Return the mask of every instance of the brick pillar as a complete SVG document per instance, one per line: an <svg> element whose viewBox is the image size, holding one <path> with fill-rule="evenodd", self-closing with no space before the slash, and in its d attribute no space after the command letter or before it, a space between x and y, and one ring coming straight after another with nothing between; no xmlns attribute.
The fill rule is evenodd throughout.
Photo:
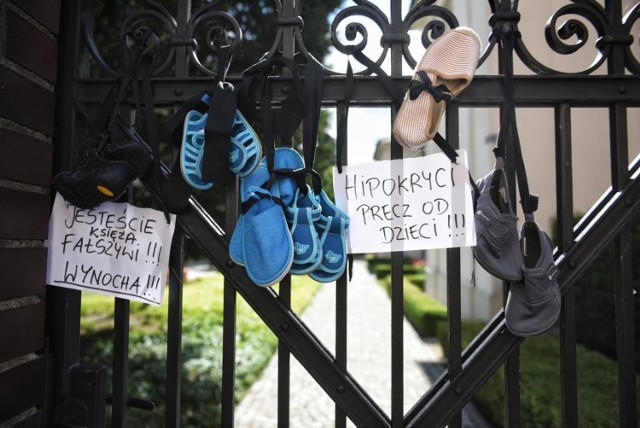
<svg viewBox="0 0 640 428"><path fill-rule="evenodd" d="M50 206L50 189L52 165L55 93L57 66L60 0L14 0L0 2L0 425L41 426L45 396L45 367L44 344L46 288L45 284L46 256L43 240L47 238Z"/></svg>

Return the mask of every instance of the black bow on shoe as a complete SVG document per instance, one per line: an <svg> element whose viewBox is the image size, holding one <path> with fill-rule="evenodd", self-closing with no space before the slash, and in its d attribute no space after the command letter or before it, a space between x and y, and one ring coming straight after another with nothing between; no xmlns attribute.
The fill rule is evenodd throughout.
<svg viewBox="0 0 640 428"><path fill-rule="evenodd" d="M416 80L411 80L409 88L409 96L411 100L416 100L422 91L425 91L432 95L432 96L436 102L441 102L442 100L449 101L453 98L453 95L445 85L441 84L436 87L434 87L432 82L425 71L419 71L416 73L422 81Z"/></svg>

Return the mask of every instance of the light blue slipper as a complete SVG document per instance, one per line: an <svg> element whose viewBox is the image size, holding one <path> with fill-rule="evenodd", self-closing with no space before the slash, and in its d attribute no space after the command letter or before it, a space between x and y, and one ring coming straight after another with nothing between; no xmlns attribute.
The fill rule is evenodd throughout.
<svg viewBox="0 0 640 428"><path fill-rule="evenodd" d="M262 287L268 287L282 280L290 270L293 260L293 241L281 206L274 201L270 192L264 188L252 186L249 199L250 207L243 215L243 247L245 267L248 275L254 283Z"/></svg>
<svg viewBox="0 0 640 428"><path fill-rule="evenodd" d="M266 165L260 164L256 170L251 174L245 177L240 180L240 194L241 202L244 203L248 201L253 191L252 187L260 187L269 180L270 176ZM229 254L231 259L238 265L244 266L245 262L243 246L243 237L244 215L240 215L230 241L229 248ZM274 184L270 190L272 195L277 197L277 188Z"/></svg>
<svg viewBox="0 0 640 428"><path fill-rule="evenodd" d="M230 170L240 177L244 177L252 173L257 167L262 156L262 148L258 137L253 129L248 123L240 111L237 109L231 134L231 138L232 148L230 152Z"/></svg>
<svg viewBox="0 0 640 428"><path fill-rule="evenodd" d="M185 115L180 163L183 176L186 182L198 190L206 190L212 187L212 183L202 181L202 159L204 155L204 131L209 113L202 113L196 110L192 110ZM262 149L260 141L255 132L240 112L236 111L230 139L231 147L229 154L229 168L232 172L240 177L244 177L252 173L257 167L262 156ZM210 105L211 97L206 94L201 98L205 104Z"/></svg>
<svg viewBox="0 0 640 428"><path fill-rule="evenodd" d="M294 258L290 273L299 275L306 274L317 268L321 262L322 251L320 240L316 230L315 223L320 220L321 208L314 198L310 188L307 188L307 194L305 195L297 188L295 198L291 206L286 208L285 214L290 230L294 244Z"/></svg>
<svg viewBox="0 0 640 428"><path fill-rule="evenodd" d="M185 117L181 149L180 160L181 172L186 182L194 188L200 190L206 190L212 187L213 184L202 180L202 162L204 151L203 149L205 140L204 133L204 124L206 121L206 116L197 111L191 110Z"/></svg>
<svg viewBox="0 0 640 428"><path fill-rule="evenodd" d="M347 250L346 233L350 220L348 216L336 206L328 197L324 191L314 196L321 207L321 214L319 219L315 224L320 240L322 251L321 263L315 270L309 273L310 277L319 282L331 282L337 280L343 273L346 267L347 257Z"/></svg>

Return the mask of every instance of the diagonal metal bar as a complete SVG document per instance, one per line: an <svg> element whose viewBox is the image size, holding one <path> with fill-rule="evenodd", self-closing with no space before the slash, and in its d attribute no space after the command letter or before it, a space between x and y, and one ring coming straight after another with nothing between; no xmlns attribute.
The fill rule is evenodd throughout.
<svg viewBox="0 0 640 428"><path fill-rule="evenodd" d="M228 241L222 229L199 204L192 196L185 212L177 216L178 224L200 248L206 257L217 267L227 280L246 301L331 398L357 426L373 427L390 427L390 419L350 374L339 367L335 358L290 308L286 307L271 288L264 288L256 286L247 275L245 269L237 265L229 258ZM153 186L150 180L144 180L148 187L158 195L158 189ZM169 173L168 168L163 164L164 173ZM141 139L137 135L131 137Z"/></svg>
<svg viewBox="0 0 640 428"><path fill-rule="evenodd" d="M474 394L503 363L510 354L523 342L524 338L512 335L507 329L504 320L504 313L500 311L465 351L463 358L463 370L453 379L448 379L446 372L435 384L431 390L420 399L407 414L405 418L405 427L442 427L470 401ZM599 212L591 216L592 220L575 239L574 244L556 258L556 262L560 271L559 281L563 292L569 289L580 276L634 217L640 210L640 172L637 167L640 162L639 157L630 169L635 172L627 186L616 192L610 189L603 198L607 203L600 206Z"/></svg>

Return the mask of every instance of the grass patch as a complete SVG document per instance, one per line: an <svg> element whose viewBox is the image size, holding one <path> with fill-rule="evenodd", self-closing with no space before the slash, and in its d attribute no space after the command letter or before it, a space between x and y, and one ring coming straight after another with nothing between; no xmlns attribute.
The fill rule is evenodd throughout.
<svg viewBox="0 0 640 428"><path fill-rule="evenodd" d="M186 282L183 289L181 425L192 427L220 426L220 412L222 363L223 277L219 273L213 276ZM130 311L129 396L152 400L156 405L156 410L152 412L130 409L128 420L129 426L162 426L164 422L165 373L168 299L165 295L164 304L158 307L132 301ZM236 327L236 371L235 398L239 401L253 382L257 379L273 354L277 346L277 338L240 296L237 300ZM81 319L81 350L83 362L103 364L110 368L112 364L113 346L113 298L97 294L83 293ZM300 314L309 303L321 285L306 276L292 276L292 309Z"/></svg>
<svg viewBox="0 0 640 428"><path fill-rule="evenodd" d="M547 334L527 338L520 347L521 395L521 419L523 427L561 427L560 380L560 347L558 338ZM618 427L617 390L617 363L598 352L591 351L578 344L576 351L578 378L578 416L581 427ZM474 397L477 407L491 423L498 427L504 426L504 371L499 369L478 391ZM474 322L462 322L462 335L463 347L467 346L485 324ZM442 322L438 327L438 336L446 355L448 355L448 326Z"/></svg>

